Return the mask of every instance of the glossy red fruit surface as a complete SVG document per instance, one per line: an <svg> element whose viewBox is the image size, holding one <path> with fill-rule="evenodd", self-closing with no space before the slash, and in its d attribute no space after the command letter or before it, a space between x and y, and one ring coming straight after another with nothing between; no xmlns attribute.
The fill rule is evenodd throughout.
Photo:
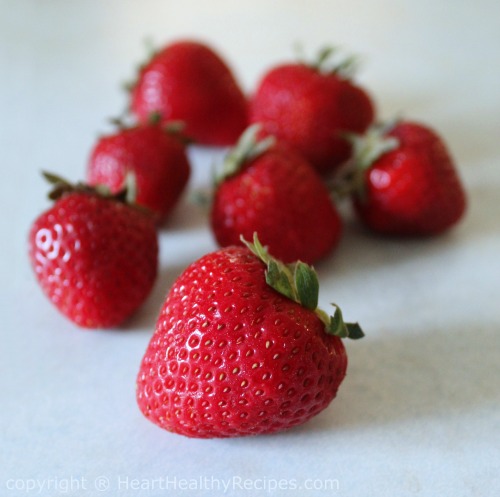
<svg viewBox="0 0 500 497"><path fill-rule="evenodd" d="M209 145L224 146L233 144L248 124L248 107L246 99L230 69L218 54L205 44L187 40L172 43L153 55L152 59L140 71L138 80L132 90L131 97L131 110L142 122L146 122L152 113L159 113L164 121L173 120L182 120L186 125L185 134L200 144Z"/></svg>
<svg viewBox="0 0 500 497"><path fill-rule="evenodd" d="M354 203L357 214L364 224L374 231L382 234L408 236L421 236L436 235L445 231L457 223L463 217L466 207L466 195L453 161L441 137L433 129L418 123L404 121L397 124L386 136L397 140L397 147L383 154L368 167L364 173L363 193L354 196Z"/></svg>
<svg viewBox="0 0 500 497"><path fill-rule="evenodd" d="M105 328L117 326L130 316L142 303L150 292L156 277L158 245L154 222L141 211L114 200L102 198L93 194L77 192L64 195L51 208L36 219L29 234L29 255L37 278L44 292L52 303L67 317L81 327L92 328Z"/></svg>
<svg viewBox="0 0 500 497"><path fill-rule="evenodd" d="M218 186L213 199L211 218L212 231L221 247L240 243L240 234L246 239L251 239L254 232L258 233L260 240L268 247L271 254L286 263L301 260L310 264L328 255L340 242L342 231L342 222L325 186L315 171L302 157L282 146L277 145L244 164L240 171L233 176L227 178Z"/></svg>
<svg viewBox="0 0 500 497"><path fill-rule="evenodd" d="M87 179L90 185L107 185L114 194L122 189L126 181L127 174L131 172L135 178L136 190L136 202L152 211L159 221L165 219L176 205L187 184L191 170L185 150L185 146L181 141L180 137L167 131L157 124L147 124L119 130L114 134L101 137L92 150L87 167Z"/></svg>
<svg viewBox="0 0 500 497"><path fill-rule="evenodd" d="M351 150L350 144L342 137L345 132L363 132L373 120L375 112L373 103L366 91L335 73L322 73L318 69L302 64L289 64L276 67L268 72L262 79L251 101L251 122L260 123L264 131L287 143L299 152L322 174L333 171L350 156Z"/></svg>
<svg viewBox="0 0 500 497"><path fill-rule="evenodd" d="M325 325L316 314L273 290L265 281L265 265L245 247L228 247L204 256L187 268L171 288L160 314L155 332L144 356L137 379L137 399L140 409L148 419L164 429L190 437L230 437L270 433L290 428L303 423L327 407L336 394L346 372L347 359L344 347L339 337L325 334Z"/></svg>

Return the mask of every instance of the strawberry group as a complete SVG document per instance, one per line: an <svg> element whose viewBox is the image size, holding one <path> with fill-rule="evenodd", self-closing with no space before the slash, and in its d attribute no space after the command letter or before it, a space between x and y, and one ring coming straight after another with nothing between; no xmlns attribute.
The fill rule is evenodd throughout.
<svg viewBox="0 0 500 497"><path fill-rule="evenodd" d="M131 109L140 121L145 122L152 113L158 113L164 121L177 120L183 121L186 125L185 131L187 135L199 144L221 146L232 145L247 126L248 116L247 101L231 71L221 57L205 44L189 40L181 40L166 46L154 54L151 59L140 69L138 79L131 89Z"/></svg>
<svg viewBox="0 0 500 497"><path fill-rule="evenodd" d="M429 127L404 120L389 126L375 124L375 109L371 96L351 79L352 60L331 65L332 49L321 50L316 64L280 64L264 75L249 104L227 64L211 48L197 41L181 40L157 50L140 70L130 95L130 110L135 122L99 139L91 152L87 168L87 184L73 185L53 175L45 175L55 186L50 196L56 203L34 221L29 234L29 256L37 279L48 298L67 318L84 328L108 328L120 325L138 309L150 292L156 277L158 261L157 224L168 217L188 184L191 168L186 151L189 143L214 146L237 145L228 152L214 186L210 223L214 236L222 248L193 262L172 285L159 315L155 331L141 363L137 379L137 402L145 417L170 432L198 438L231 437L273 433L302 424L326 408L335 397L347 371L347 357L341 338L359 338L364 335L359 325L345 322L337 305L332 317L318 308L319 282L311 264L329 255L341 240L342 222L325 183L332 177L337 193L350 196L359 220L376 233L403 236L439 235L462 219L466 205L465 193L452 160L441 137Z"/></svg>
<svg viewBox="0 0 500 497"><path fill-rule="evenodd" d="M345 132L362 132L370 125L374 118L374 105L371 98L366 91L352 82L348 75L352 63L348 60L329 68L329 63L332 53L331 48L321 51L316 62L312 64L298 63L283 64L272 69L264 75L251 101L251 121L261 124L266 132L289 144L299 152L322 174L334 171L350 154L350 144L342 137Z"/></svg>
<svg viewBox="0 0 500 497"><path fill-rule="evenodd" d="M88 163L87 178L90 185L107 185L113 194L119 191L124 187L128 173L132 173L135 180L137 203L151 210L160 221L166 218L177 203L187 184L190 174L190 168L182 136L178 130L164 126L154 120L147 123L133 126L128 128L123 126L114 134L100 138L93 149Z"/></svg>
<svg viewBox="0 0 500 497"><path fill-rule="evenodd" d="M285 262L302 261L312 263L326 256L339 242L342 229L341 220L331 200L327 189L311 166L301 156L269 137L265 140L257 138L258 127L253 126L244 133L238 145L227 155L214 195L211 214L212 229L219 244L225 246L239 244L241 235L249 240L256 231L261 240L268 247L271 254Z"/></svg>
<svg viewBox="0 0 500 497"><path fill-rule="evenodd" d="M158 247L155 226L150 216L138 208L127 205L118 197L104 196L84 185L73 186L58 177L47 176L55 185L51 197L56 203L34 221L29 234L29 255L36 276L44 292L50 300L62 313L79 326L87 328L106 328L118 326L130 316L142 303L150 292L156 277Z"/></svg>
<svg viewBox="0 0 500 497"><path fill-rule="evenodd" d="M317 308L318 284L314 271L302 262L289 267L272 258L256 239L248 247L228 247L207 255L190 265L172 286L158 318L157 326L141 364L137 382L137 399L140 409L147 418L164 429L190 437L204 438L255 435L280 431L303 423L327 407L334 397L346 373L347 357L340 336L361 337L362 333L358 325L344 323L339 308L331 319Z"/></svg>

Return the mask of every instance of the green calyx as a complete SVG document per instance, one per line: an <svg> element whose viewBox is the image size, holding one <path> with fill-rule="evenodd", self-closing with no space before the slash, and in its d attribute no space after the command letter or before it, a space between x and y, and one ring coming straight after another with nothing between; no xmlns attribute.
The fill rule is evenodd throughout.
<svg viewBox="0 0 500 497"><path fill-rule="evenodd" d="M186 125L184 121L178 120L172 120L165 122L161 122L163 121L161 113L157 111L149 113L147 120L144 125L161 127L164 132L177 139L184 145L188 145L194 143L193 139L187 136L184 132ZM130 130L142 125L139 125L133 121L130 121L129 117L126 114L112 118L108 121L120 131Z"/></svg>
<svg viewBox="0 0 500 497"><path fill-rule="evenodd" d="M156 111L149 114L147 123L152 126L161 126L164 132L175 138L179 141L186 146L195 143L195 140L191 138L184 133L186 127L186 123L181 120L172 120L162 123L162 113Z"/></svg>
<svg viewBox="0 0 500 497"><path fill-rule="evenodd" d="M381 156L399 147L399 143L398 138L387 136L397 123L397 119L384 123L373 124L362 136L354 133L344 133L343 138L350 142L352 146L352 154L351 158L334 182L333 191L339 197L343 197L352 193L362 200L365 196L365 173Z"/></svg>
<svg viewBox="0 0 500 497"><path fill-rule="evenodd" d="M91 186L82 182L72 183L61 177L50 172L42 171L43 177L52 185L52 189L49 191L48 198L55 201L59 199L65 194L77 192L97 195L101 197L136 206L135 201L137 194L136 178L134 172L128 172L125 177L124 183L122 188L119 192L112 194L108 186L102 184Z"/></svg>
<svg viewBox="0 0 500 497"><path fill-rule="evenodd" d="M132 92L132 91L136 85L139 78L143 70L152 60L160 51L152 40L148 38L144 40L144 44L146 55L145 60L136 67L134 79L123 83L122 85L124 90L128 93Z"/></svg>
<svg viewBox="0 0 500 497"><path fill-rule="evenodd" d="M220 171L214 175L214 182L216 187L226 179L236 174L240 171L244 164L264 153L272 147L275 142L275 138L271 136L259 140L258 135L261 129L260 124L254 124L247 128L242 134L234 148L227 154L221 166Z"/></svg>
<svg viewBox="0 0 500 497"><path fill-rule="evenodd" d="M184 121L178 120L173 120L166 122L162 124L163 119L161 112L157 111L153 111L148 115L147 124L154 126L162 126L164 131L170 134L175 135L181 134L184 130L186 126Z"/></svg>
<svg viewBox="0 0 500 497"><path fill-rule="evenodd" d="M347 134L346 137L353 145L353 157L357 167L364 170L368 168L380 157L389 151L393 150L399 146L399 141L394 137L388 137L387 134L397 125L397 120L393 120L386 123L373 124L363 135Z"/></svg>
<svg viewBox="0 0 500 497"><path fill-rule="evenodd" d="M334 74L343 79L351 79L357 71L359 66L359 57L352 55L350 56L342 55L339 48L334 46L327 46L320 49L314 58L310 59L306 57L302 46L298 45L295 48L299 62L312 68L322 74Z"/></svg>
<svg viewBox="0 0 500 497"><path fill-rule="evenodd" d="M298 261L292 264L286 264L272 257L264 246L259 241L257 233L254 233L253 242L248 242L241 236L241 240L251 251L255 255L267 265L265 275L267 284L284 296L310 310L315 312L324 324L326 333L343 338L359 339L365 335L358 323L345 323L340 309L336 304L332 304L335 308L334 316L329 316L325 311L318 309L319 283L317 275L314 268L305 263Z"/></svg>

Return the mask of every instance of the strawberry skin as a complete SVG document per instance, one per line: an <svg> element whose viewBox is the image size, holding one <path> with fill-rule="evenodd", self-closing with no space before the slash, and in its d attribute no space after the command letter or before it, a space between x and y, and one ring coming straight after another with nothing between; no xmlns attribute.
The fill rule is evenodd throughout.
<svg viewBox="0 0 500 497"><path fill-rule="evenodd" d="M284 141L301 153L321 174L332 172L350 156L351 148L348 142L342 138L342 133L349 132L362 133L374 119L374 106L372 100L364 90L335 73L324 73L313 67L303 64L286 64L270 70L262 79L251 101L250 112L250 122L260 123L264 131Z"/></svg>
<svg viewBox="0 0 500 497"><path fill-rule="evenodd" d="M185 133L198 143L206 145L224 146L233 144L246 126L248 121L248 111L246 98L239 87L232 73L224 61L209 47L199 42L184 40L170 44L155 54L152 58L140 71L138 80L132 90L131 99L131 111L144 123L152 113L159 113L164 121L171 120L180 120L186 123Z"/></svg>
<svg viewBox="0 0 500 497"><path fill-rule="evenodd" d="M114 200L100 197L95 194L77 192L65 194L48 210L39 216L32 225L29 235L29 255L36 276L44 292L53 304L67 317L79 326L87 328L105 328L118 326L137 309L149 294L156 276L158 247L155 226L150 216L139 210Z"/></svg>
<svg viewBox="0 0 500 497"><path fill-rule="evenodd" d="M456 224L462 217L466 208L466 196L452 159L442 139L430 128L419 123L403 121L394 126L392 130L386 134L386 138L395 138L398 143L397 147L383 154L364 171L364 182L361 194L354 195L353 200L357 214L364 224L374 231L383 234L401 236L427 236L440 234Z"/></svg>
<svg viewBox="0 0 500 497"><path fill-rule="evenodd" d="M164 220L170 213L177 203L187 184L190 174L190 166L186 154L185 147L180 138L170 133L157 124L148 123L130 128L120 129L117 133L100 138L91 153L87 168L87 179L90 185L107 185L114 194L123 188L127 173L132 172L135 178L137 193L136 202L152 211L156 215L158 220Z"/></svg>
<svg viewBox="0 0 500 497"><path fill-rule="evenodd" d="M283 146L277 144L254 159L248 161L236 175L227 178L218 187L214 196L211 214L211 224L213 232L220 246L240 244L240 235L249 240L256 231L263 243L268 246L271 254L285 262L300 260L311 264L328 255L339 243L342 232L342 222L330 198L328 191L315 171L302 157Z"/></svg>
<svg viewBox="0 0 500 497"><path fill-rule="evenodd" d="M325 326L316 314L273 290L265 281L265 265L245 247L232 246L209 254L190 265L173 285L161 311L155 332L143 358L137 380L137 399L140 409L148 419L164 429L190 437L206 438L254 435L281 431L303 423L327 407L336 394L346 372L347 358L343 344L339 337L325 334Z"/></svg>

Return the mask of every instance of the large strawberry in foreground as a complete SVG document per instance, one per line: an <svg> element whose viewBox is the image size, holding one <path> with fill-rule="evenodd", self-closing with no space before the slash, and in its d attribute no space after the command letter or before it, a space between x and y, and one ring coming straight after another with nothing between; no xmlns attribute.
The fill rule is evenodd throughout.
<svg viewBox="0 0 500 497"><path fill-rule="evenodd" d="M354 83L350 77L351 61L347 60L338 64L330 65L332 50L326 49L321 51L316 62L312 64L300 63L291 63L277 66L264 75L251 101L251 121L262 124L264 131L286 142L297 150L322 174L332 172L350 156L351 148L348 142L343 139L343 134L347 132L362 133L374 119L374 105L370 96L364 89Z"/></svg>
<svg viewBox="0 0 500 497"><path fill-rule="evenodd" d="M155 53L152 57L140 70L138 78L131 91L131 110L142 122L146 122L152 113L159 113L164 121L181 120L186 124L185 132L196 142L206 145L224 146L233 144L247 125L248 117L247 101L230 69L218 54L204 43L188 40L182 40L170 44Z"/></svg>
<svg viewBox="0 0 500 497"><path fill-rule="evenodd" d="M374 126L362 137L353 137L355 154L352 162L343 174L341 188L350 190L357 215L366 226L378 233L397 236L427 236L440 234L455 225L462 217L466 208L466 195L452 158L441 137L432 128L412 121L400 121L389 124Z"/></svg>
<svg viewBox="0 0 500 497"><path fill-rule="evenodd" d="M307 161L287 146L276 142L270 137L263 140L256 139L259 129L257 125L249 128L242 136L237 146L227 155L215 189L211 213L211 224L214 235L221 246L240 244L240 236L250 239L256 231L262 243L268 246L270 253L284 262L302 261L311 264L329 254L339 243L342 231L342 223L327 189L316 172Z"/></svg>
<svg viewBox="0 0 500 497"><path fill-rule="evenodd" d="M107 185L112 193L116 193L123 189L128 174L132 173L135 179L136 193L136 202L152 211L159 220L165 220L177 203L187 184L190 174L190 166L186 153L184 140L178 130L152 120L147 123L127 128L123 126L114 134L101 137L95 145L90 156L87 169L87 179L90 185Z"/></svg>
<svg viewBox="0 0 500 497"><path fill-rule="evenodd" d="M157 274L158 245L154 222L149 214L125 203L118 197L104 197L84 184L72 185L52 175L47 176L55 185L51 197L56 203L34 221L29 234L29 256L37 278L44 292L52 303L67 317L78 325L87 328L105 328L118 326L137 309L149 294Z"/></svg>
<svg viewBox="0 0 500 497"><path fill-rule="evenodd" d="M207 438L265 434L284 430L305 422L327 407L334 397L346 373L347 363L346 352L340 337L359 338L363 333L357 324L345 324L337 307L333 317L317 309L318 281L313 269L302 263L286 266L270 257L255 236L254 243L248 247L232 246L206 255L188 267L172 286L158 318L156 330L145 353L137 379L137 401L142 412L151 421L164 429L190 437Z"/></svg>

